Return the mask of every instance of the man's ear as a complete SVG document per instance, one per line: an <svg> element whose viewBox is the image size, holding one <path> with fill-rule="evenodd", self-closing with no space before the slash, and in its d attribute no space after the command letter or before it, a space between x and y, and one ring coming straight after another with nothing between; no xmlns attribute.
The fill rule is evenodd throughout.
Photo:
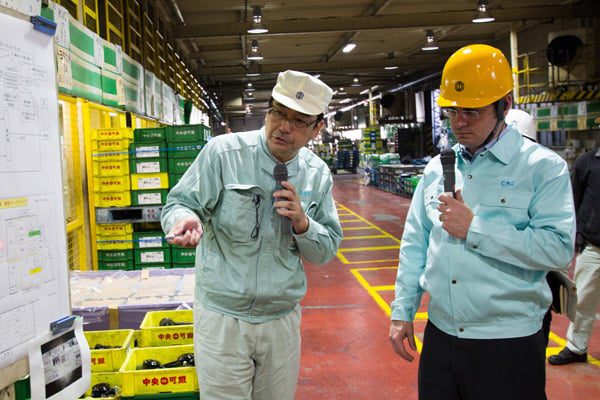
<svg viewBox="0 0 600 400"><path fill-rule="evenodd" d="M324 125L324 121L322 120L315 125L311 135L311 140L315 139Z"/></svg>

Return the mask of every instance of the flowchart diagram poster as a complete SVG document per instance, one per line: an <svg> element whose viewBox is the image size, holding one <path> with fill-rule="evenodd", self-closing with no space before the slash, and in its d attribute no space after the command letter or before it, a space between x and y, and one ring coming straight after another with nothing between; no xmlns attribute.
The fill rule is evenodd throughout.
<svg viewBox="0 0 600 400"><path fill-rule="evenodd" d="M49 330L49 323L69 314L68 275L66 256L66 240L61 171L61 156L58 123L58 106L52 37L34 30L32 23L0 13L0 327L0 369L27 355L28 341Z"/></svg>

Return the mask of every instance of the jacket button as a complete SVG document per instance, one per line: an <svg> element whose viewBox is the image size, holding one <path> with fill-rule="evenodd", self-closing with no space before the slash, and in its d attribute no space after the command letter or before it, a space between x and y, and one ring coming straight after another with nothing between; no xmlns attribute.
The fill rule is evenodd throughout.
<svg viewBox="0 0 600 400"><path fill-rule="evenodd" d="M467 179L470 179L468 180L472 179L472 175L470 173L468 176L467 174Z"/></svg>
<svg viewBox="0 0 600 400"><path fill-rule="evenodd" d="M473 245L472 248L474 249L478 249L478 246L477 245Z"/></svg>
<svg viewBox="0 0 600 400"><path fill-rule="evenodd" d="M450 281L453 283L451 284L455 284L458 282L455 280Z"/></svg>
<svg viewBox="0 0 600 400"><path fill-rule="evenodd" d="M459 328L459 332L464 332L464 328L460 327L462 328Z"/></svg>
<svg viewBox="0 0 600 400"><path fill-rule="evenodd" d="M503 198L499 201L504 204L505 202L506 204L506 200Z"/></svg>

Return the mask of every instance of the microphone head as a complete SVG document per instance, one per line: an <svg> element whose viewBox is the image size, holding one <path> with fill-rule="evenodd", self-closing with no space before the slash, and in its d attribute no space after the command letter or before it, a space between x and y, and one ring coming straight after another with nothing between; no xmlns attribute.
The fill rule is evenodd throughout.
<svg viewBox="0 0 600 400"><path fill-rule="evenodd" d="M454 150L450 149L445 149L441 151L440 156L441 161L442 165L450 165L454 166L456 156Z"/></svg>
<svg viewBox="0 0 600 400"><path fill-rule="evenodd" d="M273 173L274 179L279 182L282 181L287 181L288 177L288 172L286 164L282 163L277 163L274 168Z"/></svg>

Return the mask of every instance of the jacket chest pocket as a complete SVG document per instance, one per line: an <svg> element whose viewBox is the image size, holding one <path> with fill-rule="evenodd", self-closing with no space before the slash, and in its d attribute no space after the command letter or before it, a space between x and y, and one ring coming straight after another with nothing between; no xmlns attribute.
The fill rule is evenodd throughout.
<svg viewBox="0 0 600 400"><path fill-rule="evenodd" d="M215 228L223 233L230 239L235 242L249 242L257 239L259 231L259 219L260 205L262 201L262 196L256 192L257 186L247 185L226 185L225 189L222 196L221 205L217 214Z"/></svg>
<svg viewBox="0 0 600 400"><path fill-rule="evenodd" d="M526 225L530 220L528 210L532 197L532 193L524 191L514 190L483 190L480 196L479 203L479 209L477 214L495 219L500 219L513 225L519 227Z"/></svg>
<svg viewBox="0 0 600 400"><path fill-rule="evenodd" d="M424 193L424 203L426 211L428 217L434 224L439 223L439 217L440 213L438 209L440 202L438 198L442 192L442 188L436 183L425 188Z"/></svg>

